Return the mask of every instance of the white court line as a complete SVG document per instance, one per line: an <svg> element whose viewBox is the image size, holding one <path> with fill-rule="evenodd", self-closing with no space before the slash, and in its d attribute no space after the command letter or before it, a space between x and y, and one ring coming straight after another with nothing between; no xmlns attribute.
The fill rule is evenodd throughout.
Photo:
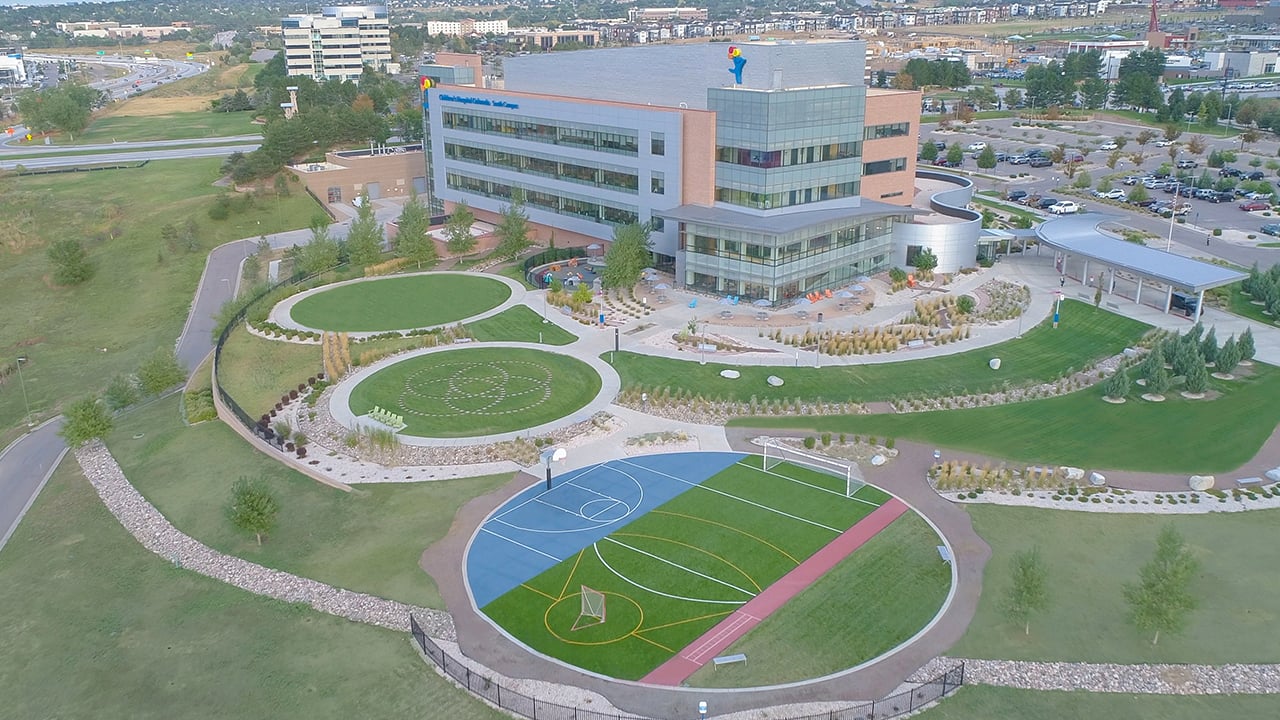
<svg viewBox="0 0 1280 720"><path fill-rule="evenodd" d="M756 596L753 592L736 586L732 584L697 571L675 562L616 540L611 537L606 537L604 540L615 544L673 567L741 592L751 597Z"/></svg>
<svg viewBox="0 0 1280 720"><path fill-rule="evenodd" d="M600 515L612 510L615 507L620 504L627 508L626 504L615 499L612 504L606 506L601 510L589 516L589 520L595 521Z"/></svg>
<svg viewBox="0 0 1280 720"><path fill-rule="evenodd" d="M549 554L494 532L482 526L480 530L525 549L550 559L558 563L562 560Z"/></svg>
<svg viewBox="0 0 1280 720"><path fill-rule="evenodd" d="M494 517L496 519L509 514L536 500L541 496L550 492L554 492L555 488L551 490L536 493L528 499L520 503L505 510ZM602 462L583 470L573 477L573 479L584 476L603 466ZM572 483L572 480L564 482L561 486Z"/></svg>
<svg viewBox="0 0 1280 720"><path fill-rule="evenodd" d="M849 495L815 485L768 470L748 465L742 462L738 462L737 465L753 470L777 477L824 492L840 497L870 505L873 507L879 507L879 504Z"/></svg>
<svg viewBox="0 0 1280 720"><path fill-rule="evenodd" d="M590 522L590 518L584 515L579 511L571 510L548 502L539 498L535 498L534 502L544 506L553 508L587 521Z"/></svg>
<svg viewBox="0 0 1280 720"><path fill-rule="evenodd" d="M694 598L676 595L660 591L640 584L613 568L601 555L598 542L592 546L598 559L604 567L625 582L635 587L658 596L685 601L711 604L734 605L742 606L748 601L728 600L716 600L700 598Z"/></svg>
<svg viewBox="0 0 1280 720"><path fill-rule="evenodd" d="M618 498L600 492L586 486L578 485L571 480L562 484L562 486L569 486L574 487L595 495L603 499L613 500L614 501L630 507L626 502Z"/></svg>
<svg viewBox="0 0 1280 720"><path fill-rule="evenodd" d="M627 464L655 474L664 476L682 483L727 497L801 522L825 529L838 535L844 531L801 517L758 503L738 497L729 493L705 486L701 484L691 482L685 479L619 459L615 462Z"/></svg>

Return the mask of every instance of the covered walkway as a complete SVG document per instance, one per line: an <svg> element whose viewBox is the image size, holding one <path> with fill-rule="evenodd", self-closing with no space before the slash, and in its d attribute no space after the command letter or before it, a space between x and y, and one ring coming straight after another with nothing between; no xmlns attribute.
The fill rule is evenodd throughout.
<svg viewBox="0 0 1280 720"><path fill-rule="evenodd" d="M1117 238L1098 228L1106 222L1124 222L1121 216L1090 214L1048 219L1036 231L1042 246L1054 249L1054 265L1064 286L1069 277L1088 287L1101 286L1106 294L1127 298L1138 304L1143 304L1143 290L1148 290L1148 304L1167 313L1176 305L1198 321L1203 312L1203 297L1206 290L1227 285L1244 279L1247 274L1230 268L1181 256Z"/></svg>

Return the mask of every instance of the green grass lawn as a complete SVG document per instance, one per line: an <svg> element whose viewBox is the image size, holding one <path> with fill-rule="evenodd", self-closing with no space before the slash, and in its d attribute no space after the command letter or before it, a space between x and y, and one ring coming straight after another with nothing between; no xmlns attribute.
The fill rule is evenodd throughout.
<svg viewBox="0 0 1280 720"><path fill-rule="evenodd" d="M320 347L265 339L252 335L242 326L232 332L223 348L220 360L220 382L223 388L246 412L255 417L271 409L281 396L323 369Z"/></svg>
<svg viewBox="0 0 1280 720"><path fill-rule="evenodd" d="M59 136L54 140L57 144L80 145L204 138L240 135L261 135L263 125L252 124L253 113L247 112L227 113L192 112L153 116L108 116L95 119L85 131L76 135L74 143L68 142L64 136Z"/></svg>
<svg viewBox="0 0 1280 720"><path fill-rule="evenodd" d="M1060 464L1090 468L1187 473L1221 473L1235 469L1254 456L1280 420L1280 370L1256 363L1252 375L1231 381L1210 380L1210 387L1222 396L1212 400L1186 400L1175 392L1167 393L1165 403L1150 403L1134 397L1121 406L1102 402L1100 386L1055 398L982 408L922 413L816 417L756 417L731 420L731 426L800 429L915 440L948 448L979 453L1016 462Z"/></svg>
<svg viewBox="0 0 1280 720"><path fill-rule="evenodd" d="M719 668L703 666L688 681L694 687L747 687L792 682L834 673L883 654L913 636L937 614L951 586L950 568L937 554L938 536L920 516L910 511L871 539L847 559L727 649L722 654L746 653L749 661ZM851 627L838 643L831 642L832 628Z"/></svg>
<svg viewBox="0 0 1280 720"><path fill-rule="evenodd" d="M69 455L0 555L0 687L4 687L4 716L15 718L131 718L138 720L265 717L304 720L326 717L446 717L455 720L498 720L502 716L450 685L419 659L406 635L330 617L298 605L265 599L178 568L145 550L108 513ZM205 514L216 515L221 511L211 506Z"/></svg>
<svg viewBox="0 0 1280 720"><path fill-rule="evenodd" d="M406 434L428 437L471 437L531 428L571 414L593 400L602 387L599 375L589 365L569 356L525 349L475 347L414 357L393 364L362 380L352 391L349 407L358 416L369 412L376 406L404 416Z"/></svg>
<svg viewBox="0 0 1280 720"><path fill-rule="evenodd" d="M1048 320L1026 331L1021 339L941 357L910 360L910 353L900 353L903 362L818 368L754 367L667 359L626 352L617 353L614 363L625 389L641 387L651 392L660 388L745 401L755 396L761 399L799 398L809 400L867 402L911 395L949 395L993 391L1007 383L1014 386L1056 378L1069 368L1077 369L1135 343L1149 326L1075 300L1063 302L1061 327L1055 331ZM740 371L741 379L727 380L718 375L726 367ZM774 374L786 381L784 387L772 388L764 380ZM999 356L1004 363L997 374L987 366L990 358Z"/></svg>
<svg viewBox="0 0 1280 720"><path fill-rule="evenodd" d="M488 603L482 611L513 635L538 651L591 671L625 679L639 679L669 658L888 499L885 493L867 485L854 496L867 502L844 498L844 480L796 466L782 465L771 470L800 482L773 481L756 468L737 463L626 525L603 540ZM582 584L606 594L607 622L572 630L580 615ZM827 627L826 636L840 646L823 652L852 651L846 633ZM743 463L759 463L754 457Z"/></svg>
<svg viewBox="0 0 1280 720"><path fill-rule="evenodd" d="M1194 696L1130 695L1110 693L1060 692L1042 692L987 686L969 685L962 688L954 695L919 716L927 720L1022 720L1029 718L1095 718L1135 720L1237 720L1241 718L1266 717L1274 714L1276 700L1274 695Z"/></svg>
<svg viewBox="0 0 1280 720"><path fill-rule="evenodd" d="M374 332L420 328L453 323L501 305L510 297L510 287L500 282L486 277L442 274L432 274L385 278L335 287L300 300L291 310L292 320L308 327L334 331Z"/></svg>
<svg viewBox="0 0 1280 720"><path fill-rule="evenodd" d="M1229 304L1226 310L1232 313L1273 327L1277 322L1277 317L1265 314L1262 306L1253 304L1251 296L1240 290L1240 283L1235 283L1224 288Z"/></svg>
<svg viewBox="0 0 1280 720"><path fill-rule="evenodd" d="M1 363L21 353L31 359L23 368L31 407L38 417L50 417L65 400L105 386L114 374L131 372L158 347L171 347L186 319L194 290L209 250L225 241L305 226L319 207L301 191L279 201L263 201L220 222L206 215L220 189L212 184L219 176L220 158L151 162L142 168L0 179L5 221L0 223L0 356ZM80 238L97 273L78 287L53 286L46 248L53 240L65 237ZM197 225L195 249L169 248L160 238L160 228L167 223L182 225L190 217ZM24 412L21 394L0 392L0 428L18 424Z"/></svg>
<svg viewBox="0 0 1280 720"><path fill-rule="evenodd" d="M551 345L566 345L576 341L577 337L554 323L544 321L538 313L525 305L516 305L496 315L471 323L467 326L477 341L489 342L502 341L534 343L540 342Z"/></svg>
<svg viewBox="0 0 1280 720"><path fill-rule="evenodd" d="M1095 112L1095 118L1102 120L1113 120L1144 125L1162 131L1167 123L1156 123L1154 113L1142 113L1132 110L1107 110ZM1185 123L1178 124L1185 131L1180 139L1183 143L1188 138L1196 134L1216 137L1234 137L1239 134L1240 130L1220 125L1212 127L1206 127L1197 123L1192 125L1188 133Z"/></svg>
<svg viewBox="0 0 1280 720"><path fill-rule="evenodd" d="M1201 515L1122 515L977 505L967 507L977 532L991 545L994 554L986 567L981 602L967 633L948 655L997 659L1134 663L1274 663L1280 661L1280 624L1275 599L1280 589L1280 577L1274 570L1280 559L1280 547L1273 541L1280 510ZM1167 522L1178 528L1201 563L1191 591L1200 603L1183 635L1162 634L1158 645L1152 646L1150 636L1134 629L1126 620L1127 606L1122 597L1122 584L1136 580L1139 568L1153 556L1157 534ZM1037 545L1047 568L1050 609L1032 619L1030 636L1020 626L1006 621L999 608L1009 583L1009 563L1015 551Z"/></svg>
<svg viewBox="0 0 1280 720"><path fill-rule="evenodd" d="M264 565L346 588L424 606L443 607L434 580L417 566L422 551L447 533L460 505L501 485L508 476L492 476L461 480L360 485L351 494L331 488L287 468L251 447L219 421L185 428L178 419L176 397L144 407L118 419L108 445L133 484L180 529L212 547ZM281 505L277 526L263 545L231 526L224 512L230 498L232 484L241 477L264 477Z"/></svg>

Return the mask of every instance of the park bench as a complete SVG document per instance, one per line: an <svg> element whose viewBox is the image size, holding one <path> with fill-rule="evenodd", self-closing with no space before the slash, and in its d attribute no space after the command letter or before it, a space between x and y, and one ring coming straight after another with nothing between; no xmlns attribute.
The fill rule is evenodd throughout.
<svg viewBox="0 0 1280 720"><path fill-rule="evenodd" d="M939 554L943 561L949 564L952 563L952 557L948 547L944 545L938 545L937 550Z"/></svg>
<svg viewBox="0 0 1280 720"><path fill-rule="evenodd" d="M1237 479L1236 482L1239 485L1257 485L1262 483L1263 479L1260 477L1247 477L1245 478Z"/></svg>
<svg viewBox="0 0 1280 720"><path fill-rule="evenodd" d="M713 664L716 669L721 665L741 662L745 663L747 659L746 654L738 654L722 656L713 658Z"/></svg>

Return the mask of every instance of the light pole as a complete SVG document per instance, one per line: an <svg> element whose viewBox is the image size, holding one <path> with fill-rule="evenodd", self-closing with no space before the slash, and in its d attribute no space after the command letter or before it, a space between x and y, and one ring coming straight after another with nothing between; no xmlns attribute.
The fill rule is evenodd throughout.
<svg viewBox="0 0 1280 720"><path fill-rule="evenodd" d="M1170 209L1170 221L1167 241L1166 252L1171 252L1171 247L1174 225L1174 221L1179 203L1181 181L1175 181L1174 192L1174 199L1173 204Z"/></svg>
<svg viewBox="0 0 1280 720"><path fill-rule="evenodd" d="M24 356L19 356L16 361L17 372L20 380L20 385L23 397L26 414L26 423L28 427L32 426L31 414L28 397L25 388L25 382L21 371L22 363L28 361L28 358Z"/></svg>
<svg viewBox="0 0 1280 720"><path fill-rule="evenodd" d="M1053 319L1053 328L1057 330L1060 319L1060 310L1063 297L1063 293L1060 289L1059 291L1054 291L1056 296L1056 302Z"/></svg>

